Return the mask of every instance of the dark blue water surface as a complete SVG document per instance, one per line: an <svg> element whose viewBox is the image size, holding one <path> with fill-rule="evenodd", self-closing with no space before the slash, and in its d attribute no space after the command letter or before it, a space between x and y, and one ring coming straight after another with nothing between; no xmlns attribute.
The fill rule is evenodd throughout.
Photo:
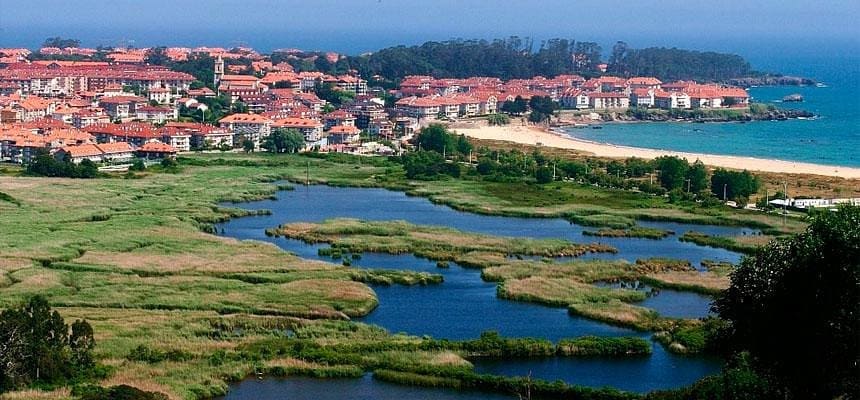
<svg viewBox="0 0 860 400"><path fill-rule="evenodd" d="M411 387L392 384L373 379L369 374L359 379L317 379L301 377L273 378L262 380L249 379L232 386L230 392L223 400L250 400L273 399L308 400L339 400L344 399L367 400L415 400L432 398L442 400L476 400L483 399L494 400L511 399L517 397L481 392L457 391L448 389Z"/></svg>
<svg viewBox="0 0 860 400"><path fill-rule="evenodd" d="M456 340L476 338L484 331L495 330L508 337L537 337L551 340L586 335L616 336L631 335L646 337L651 335L569 315L566 309L504 300L496 297L496 284L482 281L479 270L464 268L452 263L448 269L437 268L435 262L410 255L396 255L365 253L351 264L355 267L398 269L443 274L444 284L408 287L398 285L373 287L379 299L379 307L359 321L379 325L394 333L401 332ZM578 242L592 242L594 238L582 235L583 228L560 219L537 219L485 216L456 211L448 207L434 204L425 199L382 189L344 188L309 186L278 192L277 198L238 205L224 204L250 209L269 209L273 214L235 219L217 226L223 235L243 239L267 241L304 258L337 261L317 254L325 245L311 245L295 240L267 237L263 230L288 222L304 221L317 222L332 218L346 217L374 220L404 220L418 224L443 225L467 231L506 236L550 238L564 238ZM532 374L535 378L564 380L570 383L597 387L610 386L625 390L643 392L686 385L719 369L720 361L701 357L683 357L671 354L655 343L652 356L629 359L598 358L590 359L554 358L531 360L473 360L477 371L514 376ZM725 250L698 246L678 241L676 235L662 240L609 238L600 241L618 247L620 254L595 254L588 257L631 260L650 257L669 257L687 259L697 263L704 259L738 262L739 255ZM641 303L667 316L695 318L707 315L710 299L706 296L669 290L663 290ZM642 225L679 232L695 230L715 235L756 233L747 228L648 222ZM357 385L356 390L378 384L373 381L346 383L338 381L337 385ZM277 386L293 387L293 380L277 381Z"/></svg>

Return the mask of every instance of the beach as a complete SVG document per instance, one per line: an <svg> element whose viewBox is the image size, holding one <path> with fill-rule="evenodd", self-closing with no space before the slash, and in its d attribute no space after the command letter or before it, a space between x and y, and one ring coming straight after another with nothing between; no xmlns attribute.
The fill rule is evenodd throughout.
<svg viewBox="0 0 860 400"><path fill-rule="evenodd" d="M621 158L636 157L650 159L665 155L675 156L685 158L691 162L697 159L710 166L766 172L798 174L810 174L860 180L860 168L827 165L771 159L674 151L668 150L643 148L601 143L574 138L564 134L533 127L509 125L510 126L495 126L455 127L456 132L472 138L488 140L498 140L531 145L536 145L587 152L600 157Z"/></svg>

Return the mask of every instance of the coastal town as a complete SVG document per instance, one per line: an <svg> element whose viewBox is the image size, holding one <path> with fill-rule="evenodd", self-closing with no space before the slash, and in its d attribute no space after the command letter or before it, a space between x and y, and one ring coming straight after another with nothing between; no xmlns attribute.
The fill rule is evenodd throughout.
<svg viewBox="0 0 860 400"><path fill-rule="evenodd" d="M297 72L288 62L273 63L270 58L248 48L165 48L163 56L179 63L191 56L204 56L211 59L212 82L202 82L190 74L147 63L151 49L115 49L98 61L91 60L97 49L42 47L35 58L28 49L0 49L0 159L5 162L26 163L41 149L77 163L85 159L100 163L128 163L132 158L159 159L190 151L213 150L259 150L273 129L297 130L305 139L301 150L374 154L394 154L421 127L431 122L476 118L505 112L510 105L540 97L548 98L563 109L597 112L623 112L632 107L651 109L742 109L748 107L750 97L743 88L687 81L663 82L653 77L631 77L563 75L504 81L498 78L474 77L459 79L438 79L431 76L408 76L390 90L371 85L353 70L337 77L316 71ZM336 106L318 95L321 87L350 99ZM224 110L217 120L210 120L214 99L224 100ZM337 62L340 55L328 52L329 62Z"/></svg>

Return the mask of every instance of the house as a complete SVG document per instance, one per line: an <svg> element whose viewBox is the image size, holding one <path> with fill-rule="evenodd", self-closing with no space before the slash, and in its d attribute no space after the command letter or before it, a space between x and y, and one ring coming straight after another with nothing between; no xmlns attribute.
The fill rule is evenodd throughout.
<svg viewBox="0 0 860 400"><path fill-rule="evenodd" d="M161 142L169 145L177 151L182 151L186 152L191 150L192 132L188 130L165 126L159 129L161 136Z"/></svg>
<svg viewBox="0 0 860 400"><path fill-rule="evenodd" d="M269 136L272 126L272 121L266 117L256 114L237 113L225 117L219 120L219 125L227 129L234 134L233 144L239 144L245 139L251 140L258 149L263 139Z"/></svg>
<svg viewBox="0 0 860 400"><path fill-rule="evenodd" d="M647 89L656 90L661 88L662 81L656 78L652 77L634 77L627 79L626 84L630 91L638 89Z"/></svg>
<svg viewBox="0 0 860 400"><path fill-rule="evenodd" d="M394 124L386 119L380 119L378 120L371 121L368 127L368 132L371 136L383 138L388 139L395 139L394 130Z"/></svg>
<svg viewBox="0 0 860 400"><path fill-rule="evenodd" d="M136 117L137 108L147 106L148 103L146 99L138 96L114 96L100 99L99 104L112 119L127 119Z"/></svg>
<svg viewBox="0 0 860 400"><path fill-rule="evenodd" d="M272 128L276 128L295 129L304 136L306 142L315 144L323 138L323 129L324 125L315 119L299 118L292 117L290 118L279 119L272 124Z"/></svg>
<svg viewBox="0 0 860 400"><path fill-rule="evenodd" d="M343 76L338 76L335 83L335 87L340 90L351 92L357 95L363 95L367 94L367 81L359 77L348 75L341 75Z"/></svg>
<svg viewBox="0 0 860 400"><path fill-rule="evenodd" d="M441 103L432 98L411 96L400 99L395 104L396 109L405 111L409 116L420 119L436 119L440 112L442 105Z"/></svg>
<svg viewBox="0 0 860 400"><path fill-rule="evenodd" d="M192 149L220 148L225 147L232 148L234 145L233 138L233 134L225 128L201 123L177 122L168 122L165 126L160 129L161 136L164 143L168 143L178 151L188 151ZM187 147L184 140L188 140Z"/></svg>
<svg viewBox="0 0 860 400"><path fill-rule="evenodd" d="M468 93L478 101L478 109L477 113L480 115L484 115L493 114L498 112L498 96L494 92L482 91L472 91Z"/></svg>
<svg viewBox="0 0 860 400"><path fill-rule="evenodd" d="M402 136L409 136L414 134L418 130L420 126L418 121L414 118L406 117L399 117L394 119L394 130Z"/></svg>
<svg viewBox="0 0 860 400"><path fill-rule="evenodd" d="M691 107L690 100L690 96L682 92L675 92L657 91L654 95L654 106L663 109L688 109Z"/></svg>
<svg viewBox="0 0 860 400"><path fill-rule="evenodd" d="M87 109L78 111L72 115L72 125L77 128L81 129L93 125L110 123L110 117L103 109L94 107Z"/></svg>
<svg viewBox="0 0 860 400"><path fill-rule="evenodd" d="M331 128L328 132L328 144L349 144L358 143L360 140L360 130L354 126L347 126L339 125Z"/></svg>
<svg viewBox="0 0 860 400"><path fill-rule="evenodd" d="M370 121L386 117L384 106L369 100L360 100L362 101L357 101L349 105L345 110L356 118L355 123L356 126L361 129L368 129Z"/></svg>
<svg viewBox="0 0 860 400"><path fill-rule="evenodd" d="M630 105L638 107L654 107L654 97L656 89L648 88L636 88L631 90L630 99Z"/></svg>
<svg viewBox="0 0 860 400"><path fill-rule="evenodd" d="M629 108L630 102L628 95L620 92L597 92L588 94L590 108L601 110L621 110Z"/></svg>
<svg viewBox="0 0 860 400"><path fill-rule="evenodd" d="M135 114L135 118L141 121L160 124L164 123L169 120L176 120L178 117L178 109L172 107L150 106L146 106L138 107Z"/></svg>
<svg viewBox="0 0 860 400"><path fill-rule="evenodd" d="M135 154L140 158L151 160L158 160L168 158L175 158L177 151L175 148L170 145L157 141L151 141L146 143L135 151Z"/></svg>
<svg viewBox="0 0 860 400"><path fill-rule="evenodd" d="M559 102L562 108L569 109L584 109L590 107L590 102L588 94L584 91L572 88L564 90L560 97Z"/></svg>
<svg viewBox="0 0 860 400"><path fill-rule="evenodd" d="M199 89L190 89L185 92L188 97L197 98L201 97L204 98L212 98L217 97L217 94L212 90L207 87L203 87Z"/></svg>
<svg viewBox="0 0 860 400"><path fill-rule="evenodd" d="M173 98L172 94L170 90L165 88L154 88L149 90L149 100L157 102L159 104L167 104L171 103Z"/></svg>
<svg viewBox="0 0 860 400"><path fill-rule="evenodd" d="M131 123L115 124L111 123L90 125L82 129L95 137L98 143L110 143L123 142L128 143L134 146L140 146L153 139L157 140L161 137L151 124L136 122L129 122Z"/></svg>
<svg viewBox="0 0 860 400"><path fill-rule="evenodd" d="M68 157L70 161L77 164L86 159L98 163L120 163L130 161L134 156L134 149L127 143L120 142L116 143L92 144L86 144L66 146L62 148L55 153L55 158L62 160Z"/></svg>
<svg viewBox="0 0 860 400"><path fill-rule="evenodd" d="M323 117L324 125L324 129L328 130L334 126L342 125L343 126L356 126L356 118L351 114L343 110L336 110L332 112L327 114Z"/></svg>

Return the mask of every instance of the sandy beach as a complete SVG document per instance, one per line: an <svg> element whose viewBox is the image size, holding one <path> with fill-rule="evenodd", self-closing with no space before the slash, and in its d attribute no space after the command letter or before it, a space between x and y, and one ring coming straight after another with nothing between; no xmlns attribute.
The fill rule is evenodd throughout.
<svg viewBox="0 0 860 400"><path fill-rule="evenodd" d="M832 176L850 179L860 179L860 168L843 167L781 160L684 152L633 147L602 143L572 138L566 135L531 127L509 125L501 127L478 126L465 128L461 127L453 128L459 133L477 139L509 141L522 144L537 145L588 152L601 157L615 157L620 158L635 157L651 159L664 155L678 156L692 161L699 159L707 165L737 169L746 169L752 171Z"/></svg>

